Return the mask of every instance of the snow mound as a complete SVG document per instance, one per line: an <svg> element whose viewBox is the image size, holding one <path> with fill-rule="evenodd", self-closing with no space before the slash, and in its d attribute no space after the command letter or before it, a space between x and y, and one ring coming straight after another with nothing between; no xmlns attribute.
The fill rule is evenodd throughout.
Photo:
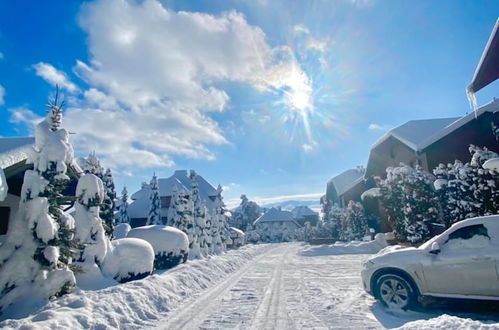
<svg viewBox="0 0 499 330"><path fill-rule="evenodd" d="M34 314L22 319L0 321L0 329L139 329L157 326L158 318L168 317L171 312L191 297L198 295L204 290L220 282L230 274L240 269L251 260L269 249L269 245L252 245L228 252L222 255L190 262L171 271L151 276L143 280L122 284L96 291L88 291L80 290L53 301Z"/></svg>
<svg viewBox="0 0 499 330"><path fill-rule="evenodd" d="M482 321L478 321L467 318L462 318L445 314L438 317L427 320L420 320L414 321L407 323L398 329L410 330L411 329L454 329L499 329L499 323L493 323L493 321L488 321L486 324Z"/></svg>
<svg viewBox="0 0 499 330"><path fill-rule="evenodd" d="M482 167L485 169L491 170L492 171L499 172L499 158L493 158L486 161L485 162Z"/></svg>
<svg viewBox="0 0 499 330"><path fill-rule="evenodd" d="M102 267L103 274L108 277L112 278L121 283L143 278L152 273L154 260L154 251L151 245L146 241L135 238L125 238L111 241L110 248L103 262Z"/></svg>
<svg viewBox="0 0 499 330"><path fill-rule="evenodd" d="M116 239L121 239L127 237L128 232L131 230L131 226L127 223L120 223L114 227L113 236Z"/></svg>
<svg viewBox="0 0 499 330"><path fill-rule="evenodd" d="M186 234L180 230L174 227L159 225L152 225L148 226L138 227L129 231L127 237L142 239L148 242L153 248L155 256L154 265L156 269L168 269L178 264L182 261L185 262L189 252L189 240Z"/></svg>
<svg viewBox="0 0 499 330"><path fill-rule="evenodd" d="M354 254L375 254L387 247L386 234L378 233L373 241L365 242L358 241L344 242L337 242L332 245L326 245L316 246L305 249L302 253L303 256L318 256L331 255Z"/></svg>

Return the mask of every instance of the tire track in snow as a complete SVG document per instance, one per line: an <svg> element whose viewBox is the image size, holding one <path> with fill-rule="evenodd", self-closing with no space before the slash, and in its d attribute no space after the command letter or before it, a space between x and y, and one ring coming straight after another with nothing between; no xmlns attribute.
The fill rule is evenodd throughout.
<svg viewBox="0 0 499 330"><path fill-rule="evenodd" d="M260 256L250 261L242 268L231 275L222 282L210 289L200 296L190 300L172 312L172 315L167 318L165 323L161 324L160 329L166 329L170 330L179 329L199 329L205 320L214 312L219 308L223 299L236 284L246 275L250 268L254 267L256 263L266 258L276 250L282 249L282 246L276 245Z"/></svg>

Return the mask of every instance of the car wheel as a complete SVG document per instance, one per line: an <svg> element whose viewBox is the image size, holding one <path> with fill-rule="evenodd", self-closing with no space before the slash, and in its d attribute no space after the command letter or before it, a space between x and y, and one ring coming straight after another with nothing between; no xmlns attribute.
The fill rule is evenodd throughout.
<svg viewBox="0 0 499 330"><path fill-rule="evenodd" d="M400 275L390 274L383 274L376 280L375 291L375 297L384 305L388 307L405 310L414 306L417 301L417 291L413 284Z"/></svg>

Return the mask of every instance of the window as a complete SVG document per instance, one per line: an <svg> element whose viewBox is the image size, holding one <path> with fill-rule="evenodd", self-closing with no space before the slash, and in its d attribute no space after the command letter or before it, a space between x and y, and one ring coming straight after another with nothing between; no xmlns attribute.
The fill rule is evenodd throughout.
<svg viewBox="0 0 499 330"><path fill-rule="evenodd" d="M455 239L470 239L475 236L482 236L486 237L490 239L489 235L487 230L483 224L479 224L477 225L473 225L461 228L455 231L450 234L449 235L448 241Z"/></svg>
<svg viewBox="0 0 499 330"><path fill-rule="evenodd" d="M451 233L448 238L443 247L449 250L455 250L460 251L472 249L482 249L490 246L490 238L488 234L487 228L482 224L473 225L461 228Z"/></svg>

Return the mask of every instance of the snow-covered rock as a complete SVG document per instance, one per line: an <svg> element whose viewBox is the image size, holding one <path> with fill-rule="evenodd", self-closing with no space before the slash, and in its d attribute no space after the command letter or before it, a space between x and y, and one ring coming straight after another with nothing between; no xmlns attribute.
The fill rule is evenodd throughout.
<svg viewBox="0 0 499 330"><path fill-rule="evenodd" d="M154 261L154 251L150 243L144 240L136 238L124 238L111 241L110 248L103 262L101 269L106 276L112 278L121 283L144 278L152 273Z"/></svg>
<svg viewBox="0 0 499 330"><path fill-rule="evenodd" d="M152 246L155 255L154 260L154 265L155 269L167 269L175 266L182 262L186 262L189 252L189 241L187 235L179 229L170 226L154 225L138 227L129 231L127 237L141 239L147 241Z"/></svg>
<svg viewBox="0 0 499 330"><path fill-rule="evenodd" d="M120 223L114 227L113 235L114 239L121 239L127 237L128 232L131 230L131 226L127 223Z"/></svg>

